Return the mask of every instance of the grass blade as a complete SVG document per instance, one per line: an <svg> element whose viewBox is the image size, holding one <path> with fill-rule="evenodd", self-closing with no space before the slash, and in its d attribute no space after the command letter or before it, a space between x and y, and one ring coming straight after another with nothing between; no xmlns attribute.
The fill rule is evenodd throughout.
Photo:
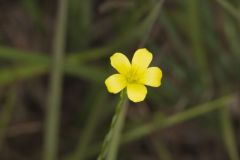
<svg viewBox="0 0 240 160"><path fill-rule="evenodd" d="M65 41L67 13L67 5L68 1L66 0L60 0L57 17L57 21L56 30L53 49L53 55L54 53L52 71L51 73L50 82L49 98L47 108L48 108L47 112L46 121L45 139L44 158L46 160L55 160L59 158L57 158L58 142L58 133L59 121L60 113L61 97L63 69L63 64L65 48Z"/></svg>

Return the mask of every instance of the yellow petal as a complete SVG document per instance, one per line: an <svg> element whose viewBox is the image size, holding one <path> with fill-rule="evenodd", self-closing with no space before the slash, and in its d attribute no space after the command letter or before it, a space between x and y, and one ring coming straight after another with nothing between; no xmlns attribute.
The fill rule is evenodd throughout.
<svg viewBox="0 0 240 160"><path fill-rule="evenodd" d="M124 76L120 74L115 74L109 77L105 80L105 84L109 92L113 93L117 93L119 92L126 87L126 80Z"/></svg>
<svg viewBox="0 0 240 160"><path fill-rule="evenodd" d="M131 65L128 59L124 54L120 53L115 53L115 54L111 56L111 59L110 57L112 67L116 69L119 73L124 74L124 75L127 74L131 66Z"/></svg>
<svg viewBox="0 0 240 160"><path fill-rule="evenodd" d="M146 85L154 87L159 87L161 84L162 74L162 70L161 72L160 68L156 67L150 67L149 69L148 67L146 74L145 73L144 84Z"/></svg>
<svg viewBox="0 0 240 160"><path fill-rule="evenodd" d="M147 49L143 48L144 49L139 49L135 52L132 60L132 64L133 68L139 70L137 71L141 72L147 69L147 68L151 62L152 60L152 55Z"/></svg>
<svg viewBox="0 0 240 160"><path fill-rule="evenodd" d="M139 102L144 100L146 96L147 92L147 88L143 85L139 84L128 84L127 87L127 94L129 99L134 102Z"/></svg>

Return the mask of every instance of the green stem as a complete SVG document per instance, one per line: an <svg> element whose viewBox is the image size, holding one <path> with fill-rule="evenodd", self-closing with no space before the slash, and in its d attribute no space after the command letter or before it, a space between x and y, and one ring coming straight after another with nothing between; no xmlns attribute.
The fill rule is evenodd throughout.
<svg viewBox="0 0 240 160"><path fill-rule="evenodd" d="M127 109L127 97L125 91L122 91L120 99L115 111L115 114L112 120L110 129L104 140L102 147L102 149L99 155L98 160L114 160L116 159L119 146L122 129L124 125L126 111Z"/></svg>
<svg viewBox="0 0 240 160"><path fill-rule="evenodd" d="M237 146L235 137L234 132L233 126L232 126L230 114L229 109L228 107L223 107L220 111L220 116L223 133L223 136L224 140L228 153L230 160L239 160L239 158Z"/></svg>
<svg viewBox="0 0 240 160"><path fill-rule="evenodd" d="M57 159L58 141L58 135L59 119L61 100L62 85L63 67L64 54L65 46L65 40L67 9L67 0L60 0L59 2L57 22L56 27L56 31L54 39L53 54L54 54L51 74L50 81L49 99L48 100L46 120L45 141L44 160L55 160Z"/></svg>
<svg viewBox="0 0 240 160"><path fill-rule="evenodd" d="M123 134L121 144L125 144L142 138L157 130L162 129L176 125L190 120L199 116L201 116L213 111L220 109L231 103L235 98L235 95L228 95L205 103L203 104L191 107L191 109L185 111L168 117L161 118L162 116L158 113L157 113L152 117L156 117L150 122L147 122L143 124L141 124L129 130L125 133ZM92 147L91 151L85 156L89 157L95 154L97 154L100 148L100 144Z"/></svg>

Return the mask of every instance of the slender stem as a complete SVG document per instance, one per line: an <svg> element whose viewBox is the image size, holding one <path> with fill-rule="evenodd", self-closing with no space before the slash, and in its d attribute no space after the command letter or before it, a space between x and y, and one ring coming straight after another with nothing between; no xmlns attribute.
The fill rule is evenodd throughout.
<svg viewBox="0 0 240 160"><path fill-rule="evenodd" d="M125 91L122 91L120 99L115 111L115 114L112 120L110 129L104 140L102 147L102 149L99 155L98 160L115 160L117 155L117 153L119 146L122 129L124 125L125 116L127 107L127 97Z"/></svg>
<svg viewBox="0 0 240 160"><path fill-rule="evenodd" d="M230 160L240 160L239 158L238 151L237 147L236 140L234 133L234 129L232 125L231 120L229 109L228 107L223 107L222 109L221 107L220 113L221 127L222 125L223 136L225 143L226 147L229 157Z"/></svg>
<svg viewBox="0 0 240 160"><path fill-rule="evenodd" d="M144 137L157 130L162 129L176 125L190 120L199 116L201 116L213 111L218 110L222 108L231 103L236 98L235 95L228 95L205 103L200 105L194 106L190 109L180 113L178 113L169 117L163 117L158 113L157 113L152 117L156 117L151 122L147 122L139 125L129 130L125 133L123 133L122 138L121 144L125 144L136 140ZM97 145L92 147L92 148L86 156L86 157L90 157L95 154L97 154L100 148L100 145Z"/></svg>
<svg viewBox="0 0 240 160"><path fill-rule="evenodd" d="M53 55L54 53L50 82L49 98L48 100L46 120L45 143L44 158L46 160L55 160L57 159L58 141L58 135L59 119L62 87L61 88L62 83L63 69L63 62L65 46L65 40L67 9L67 0L60 0L59 3L60 1L58 8L58 15L57 19L56 30L53 49Z"/></svg>

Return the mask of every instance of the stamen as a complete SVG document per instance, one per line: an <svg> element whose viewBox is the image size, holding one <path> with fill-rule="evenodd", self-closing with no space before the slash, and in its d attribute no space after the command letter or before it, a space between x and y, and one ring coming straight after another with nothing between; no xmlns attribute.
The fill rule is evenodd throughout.
<svg viewBox="0 0 240 160"><path fill-rule="evenodd" d="M137 68L131 68L129 72L130 73L128 73L126 78L128 83L137 83L140 79L139 72Z"/></svg>

